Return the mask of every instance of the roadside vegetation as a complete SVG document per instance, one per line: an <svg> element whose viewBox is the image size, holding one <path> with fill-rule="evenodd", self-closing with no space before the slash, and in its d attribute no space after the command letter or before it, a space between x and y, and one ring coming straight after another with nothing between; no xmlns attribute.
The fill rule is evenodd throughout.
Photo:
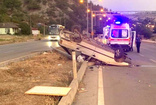
<svg viewBox="0 0 156 105"><path fill-rule="evenodd" d="M19 24L19 28L21 28L21 32L15 34L20 35L30 35L31 33L31 28L36 28L40 30L41 34L45 33L44 32L43 30L45 25L46 29L46 33L47 35L48 25L55 24L60 24L64 25L66 29L71 30L73 25L77 25L81 26L81 29L84 30L86 29L86 16L87 18L86 9L86 1L82 4L79 3L79 0L30 0L0 0L0 23L11 22ZM134 20L130 20L132 25L136 26L132 26L134 31L135 30L146 38L149 39L153 37L153 33L156 33L156 25L155 28L151 30L147 25L155 25L156 23L154 18L144 17L143 18L139 18ZM106 22L107 18L103 16L101 21L99 21L99 17L98 16L93 20L100 25L94 26L95 31L96 29L96 34L101 34L102 32L103 27L106 26ZM98 11L102 8L106 11L112 11L107 8L103 8L102 6L93 4L92 2L89 2L89 7L92 6L93 11ZM91 32L90 26L91 27L90 21L91 21L89 17L89 32ZM90 12L88 15L89 15L90 18Z"/></svg>
<svg viewBox="0 0 156 105"><path fill-rule="evenodd" d="M56 52L52 51L53 52L45 52L40 55L35 56L26 60L14 63L11 64L5 67L0 67L0 85L3 87L0 87L0 105L57 105L61 97L52 96L26 95L24 93L35 86L47 86L64 87L68 87L70 83L72 80L72 61L66 57ZM78 64L78 69L80 66L80 64Z"/></svg>
<svg viewBox="0 0 156 105"><path fill-rule="evenodd" d="M21 42L25 42L31 40L39 40L45 37L42 36L39 36L35 37L31 35L19 35L21 36L17 35L0 35L0 45L14 43Z"/></svg>

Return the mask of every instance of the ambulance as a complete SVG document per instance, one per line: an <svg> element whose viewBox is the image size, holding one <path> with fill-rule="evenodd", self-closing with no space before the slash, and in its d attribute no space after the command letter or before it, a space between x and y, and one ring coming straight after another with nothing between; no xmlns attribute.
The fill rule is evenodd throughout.
<svg viewBox="0 0 156 105"><path fill-rule="evenodd" d="M127 52L129 51L133 51L133 48L135 45L136 32L131 30L130 25L127 23L121 23L120 21L116 21L112 24L110 24L110 25L103 28L103 40L105 41L102 41L114 48L118 46L121 46L123 50Z"/></svg>

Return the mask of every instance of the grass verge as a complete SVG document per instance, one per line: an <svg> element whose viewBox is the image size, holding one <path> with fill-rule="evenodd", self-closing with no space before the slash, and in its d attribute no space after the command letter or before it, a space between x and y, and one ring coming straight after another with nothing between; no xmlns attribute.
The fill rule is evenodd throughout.
<svg viewBox="0 0 156 105"><path fill-rule="evenodd" d="M51 86L68 87L70 83L72 80L72 61L66 57L56 52L44 52L43 54L35 56L24 61L17 62L11 64L6 67L7 69L0 68L0 85L4 86L0 88L0 105L57 105L61 97L51 96L28 95L23 94L28 90L35 86ZM79 63L77 67L80 67Z"/></svg>

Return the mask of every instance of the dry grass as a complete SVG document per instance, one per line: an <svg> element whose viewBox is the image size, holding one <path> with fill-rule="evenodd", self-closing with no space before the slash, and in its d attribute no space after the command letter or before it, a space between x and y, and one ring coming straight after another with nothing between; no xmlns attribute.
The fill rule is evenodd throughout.
<svg viewBox="0 0 156 105"><path fill-rule="evenodd" d="M39 37L35 38L31 35L27 36L23 35L22 36L10 35L0 35L0 45L6 44L19 42L23 42L27 41L31 39L37 40L40 38L37 38Z"/></svg>
<svg viewBox="0 0 156 105"><path fill-rule="evenodd" d="M62 86L67 87L70 83L72 79L72 73L71 75L72 67L72 61L65 57L55 52L48 52L43 54L42 54L21 62L13 63L8 66L7 69L0 69L0 86L1 84L0 93L0 105L57 105L61 97L43 96L29 95L25 95L24 93L31 88L35 86Z"/></svg>

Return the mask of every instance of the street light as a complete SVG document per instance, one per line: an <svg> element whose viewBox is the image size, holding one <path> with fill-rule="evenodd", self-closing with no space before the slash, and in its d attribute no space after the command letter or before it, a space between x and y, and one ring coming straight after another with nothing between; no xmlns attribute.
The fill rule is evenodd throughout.
<svg viewBox="0 0 156 105"><path fill-rule="evenodd" d="M102 20L102 17L100 17L99 20Z"/></svg>
<svg viewBox="0 0 156 105"><path fill-rule="evenodd" d="M84 3L84 0L80 0L80 3Z"/></svg>
<svg viewBox="0 0 156 105"><path fill-rule="evenodd" d="M91 31L92 39L94 34L93 29L93 17L100 15L101 16L106 17L106 14L104 14L104 10L102 9L99 11L91 11ZM100 22L103 18L101 17L99 18ZM101 12L103 13L100 13ZM110 18L109 17L109 19L110 19Z"/></svg>
<svg viewBox="0 0 156 105"><path fill-rule="evenodd" d="M92 12L89 10L88 5L88 0L87 1L87 35L89 38L88 31L88 14L90 11L92 15ZM79 3L84 3L84 0L78 0L81 2ZM91 14L91 21L93 21L92 16ZM91 26L91 30L93 27L94 26ZM98 0L101 2L103 0ZM91 1L92 0L90 0L90 1ZM93 32L92 31L92 33L93 33Z"/></svg>
<svg viewBox="0 0 156 105"><path fill-rule="evenodd" d="M95 17L95 14L92 14L93 17Z"/></svg>
<svg viewBox="0 0 156 105"><path fill-rule="evenodd" d="M88 14L90 11L90 9L87 9Z"/></svg>
<svg viewBox="0 0 156 105"><path fill-rule="evenodd" d="M104 9L102 9L99 11L104 12Z"/></svg>
<svg viewBox="0 0 156 105"><path fill-rule="evenodd" d="M103 14L103 17L106 17L106 14Z"/></svg>
<svg viewBox="0 0 156 105"><path fill-rule="evenodd" d="M87 1L87 37L89 37L88 32L88 14L90 11L88 7L88 0ZM83 3L85 1L81 0L80 1L80 3Z"/></svg>
<svg viewBox="0 0 156 105"><path fill-rule="evenodd" d="M88 11L87 14L87 37L89 37L88 32ZM88 0L87 1L87 11L88 9Z"/></svg>

